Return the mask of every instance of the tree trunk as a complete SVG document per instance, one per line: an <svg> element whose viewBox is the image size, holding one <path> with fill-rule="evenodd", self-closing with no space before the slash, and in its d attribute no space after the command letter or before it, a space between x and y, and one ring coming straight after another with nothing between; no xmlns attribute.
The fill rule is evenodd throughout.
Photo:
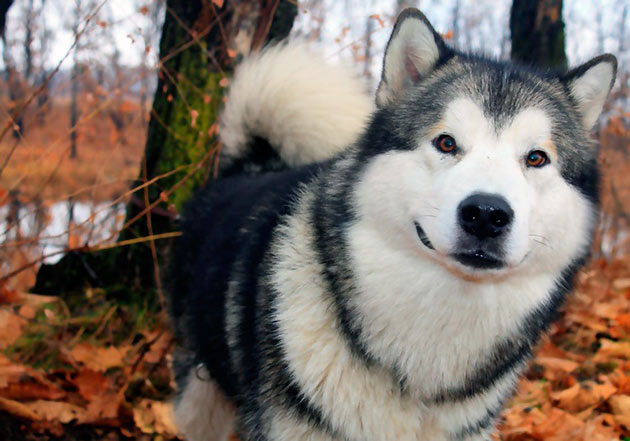
<svg viewBox="0 0 630 441"><path fill-rule="evenodd" d="M212 0L167 0L166 15L160 43L160 68L141 172L134 187L161 176L154 184L135 193L127 209L125 227L120 236L120 242L176 231L175 213L182 208L194 190L212 177L214 164L218 160L215 124L222 101L226 77L233 69L234 63L254 49L259 49L266 41L282 39L288 35L297 12L296 3L290 0L231 0L218 9ZM170 240L157 240L95 253L76 253L67 256L55 266L42 265L33 292L44 293L63 293L81 291L88 285L105 287L110 295L144 297L160 290L160 269L168 260Z"/></svg>
<svg viewBox="0 0 630 441"><path fill-rule="evenodd" d="M3 34L4 32L6 20L6 16L10 7L12 4L14 0L0 0L0 34Z"/></svg>
<svg viewBox="0 0 630 441"><path fill-rule="evenodd" d="M567 59L565 51L564 24L562 16L562 0L513 0L510 17L510 28L512 44L511 53L511 58L515 61L542 68L550 68L563 70L567 68Z"/></svg>

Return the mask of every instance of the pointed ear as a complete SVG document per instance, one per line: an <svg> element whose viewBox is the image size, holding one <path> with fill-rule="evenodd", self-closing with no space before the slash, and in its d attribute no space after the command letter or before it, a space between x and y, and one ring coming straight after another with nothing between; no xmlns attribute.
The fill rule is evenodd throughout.
<svg viewBox="0 0 630 441"><path fill-rule="evenodd" d="M440 36L434 29L426 17L418 9L410 8L404 10L399 16L385 51L382 78L377 90L376 101L378 107L383 107L394 102L399 99L408 87L421 81L435 66L439 60L451 52Z"/></svg>
<svg viewBox="0 0 630 441"><path fill-rule="evenodd" d="M575 101L579 112L582 118L582 122L586 130L590 131L594 125L602 110L607 97L614 83L617 69L617 61L614 55L608 54L604 54L593 59L580 66L570 71L561 79L567 86L572 97Z"/></svg>

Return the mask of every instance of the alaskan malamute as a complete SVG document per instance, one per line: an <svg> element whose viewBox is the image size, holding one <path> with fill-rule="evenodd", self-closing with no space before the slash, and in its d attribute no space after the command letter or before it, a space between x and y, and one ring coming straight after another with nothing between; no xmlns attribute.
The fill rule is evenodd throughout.
<svg viewBox="0 0 630 441"><path fill-rule="evenodd" d="M616 76L616 58L604 54L566 73L546 72L458 52L447 45L421 12L410 8L401 14L387 46L374 110L360 83L345 69L328 65L301 46L280 44L244 61L235 76L221 120L222 176L197 194L184 215L170 279L171 311L180 346L173 364L180 390L175 405L176 422L189 441L224 440L233 429L245 441L387 441L488 440L502 407L511 394L542 332L551 323L588 251L598 208L597 149L589 136Z"/></svg>

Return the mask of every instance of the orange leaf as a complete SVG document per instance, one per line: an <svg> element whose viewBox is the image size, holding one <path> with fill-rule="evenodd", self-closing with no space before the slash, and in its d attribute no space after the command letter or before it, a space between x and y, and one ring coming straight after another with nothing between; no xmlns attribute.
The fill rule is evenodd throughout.
<svg viewBox="0 0 630 441"><path fill-rule="evenodd" d="M601 339L600 342L601 346L593 358L593 361L598 362L606 362L610 361L610 358L619 358L623 359L630 360L630 342L617 342L606 339Z"/></svg>
<svg viewBox="0 0 630 441"><path fill-rule="evenodd" d="M122 347L118 348L113 346L106 347L94 347L86 343L79 343L71 350L71 354L75 361L83 364L88 368L97 371L103 372L110 368L124 366L124 356L128 353L130 348L126 347Z"/></svg>
<svg viewBox="0 0 630 441"><path fill-rule="evenodd" d="M88 369L82 369L77 374L73 381L77 388L80 395L87 400L90 401L97 397L106 393L110 387L110 382L102 373Z"/></svg>
<svg viewBox="0 0 630 441"><path fill-rule="evenodd" d="M173 421L172 406L171 402L160 402L147 399L142 399L138 406L133 409L133 416L136 426L144 433L152 434L157 433L167 435L176 435L178 431Z"/></svg>
<svg viewBox="0 0 630 441"><path fill-rule="evenodd" d="M26 320L20 317L11 311L4 309L0 309L0 349L3 349L12 344L19 338L22 333L22 327L26 324Z"/></svg>
<svg viewBox="0 0 630 441"><path fill-rule="evenodd" d="M569 373L577 369L580 365L575 362L570 360L552 357L537 357L535 362L541 365L548 369L555 370L560 370Z"/></svg>

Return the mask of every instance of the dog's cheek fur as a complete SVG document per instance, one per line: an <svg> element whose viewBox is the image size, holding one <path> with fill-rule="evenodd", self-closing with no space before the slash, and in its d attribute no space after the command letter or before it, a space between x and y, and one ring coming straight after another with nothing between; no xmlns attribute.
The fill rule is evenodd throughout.
<svg viewBox="0 0 630 441"><path fill-rule="evenodd" d="M438 219L439 209L433 200L435 195L433 191L432 178L439 164L432 164L428 157L432 155L426 152L427 148L421 148L411 151L392 151L372 157L359 177L353 196L362 220L373 225L377 234L381 235L395 247L420 250L423 246L416 233L414 222L419 222L426 231L435 231L434 224ZM447 237L431 237L438 249L446 247Z"/></svg>
<svg viewBox="0 0 630 441"><path fill-rule="evenodd" d="M554 168L547 170L540 170L541 174L545 172L546 176L537 176L533 178L533 201L530 217L530 237L531 255L529 268L534 271L558 271L567 266L574 260L583 256L587 253L592 239L592 233L597 215L597 207L576 188L565 181Z"/></svg>

